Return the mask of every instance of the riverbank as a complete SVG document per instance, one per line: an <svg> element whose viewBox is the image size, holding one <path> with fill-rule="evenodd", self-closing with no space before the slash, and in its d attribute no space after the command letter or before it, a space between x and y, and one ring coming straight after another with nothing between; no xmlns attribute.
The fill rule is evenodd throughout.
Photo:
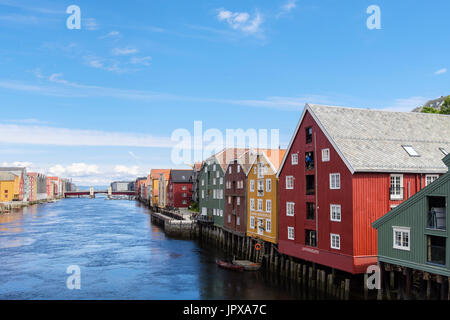
<svg viewBox="0 0 450 320"><path fill-rule="evenodd" d="M59 198L55 198L57 199L49 199L33 201L22 201L4 202L0 202L0 214L7 214L11 212L12 211L21 209L25 207L29 207L29 206L55 202L61 199Z"/></svg>

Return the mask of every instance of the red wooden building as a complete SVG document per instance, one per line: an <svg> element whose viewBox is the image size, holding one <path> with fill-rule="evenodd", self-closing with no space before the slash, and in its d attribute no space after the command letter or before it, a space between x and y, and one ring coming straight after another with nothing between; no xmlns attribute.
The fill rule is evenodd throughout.
<svg viewBox="0 0 450 320"><path fill-rule="evenodd" d="M169 207L180 208L188 208L192 197L192 185L193 183L192 178L193 174L193 170L171 170L170 172L168 185L167 186L167 199Z"/></svg>
<svg viewBox="0 0 450 320"><path fill-rule="evenodd" d="M224 229L235 234L242 236L246 236L247 224L247 201L246 197L247 185L247 177L248 171L256 158L256 152L248 150L237 158L230 161L226 169L225 178L225 192Z"/></svg>
<svg viewBox="0 0 450 320"><path fill-rule="evenodd" d="M377 235L371 224L395 206L410 197L447 170L441 160L450 149L450 116L322 106L307 104L300 119L278 173L279 183L279 251L284 254L352 273L364 273L369 265L377 264Z"/></svg>

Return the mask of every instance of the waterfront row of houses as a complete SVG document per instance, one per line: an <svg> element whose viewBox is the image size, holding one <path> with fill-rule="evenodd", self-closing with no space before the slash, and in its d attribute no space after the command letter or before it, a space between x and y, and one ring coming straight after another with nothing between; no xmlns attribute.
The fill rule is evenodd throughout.
<svg viewBox="0 0 450 320"><path fill-rule="evenodd" d="M274 244L280 253L354 274L365 273L368 266L376 264L380 260L439 274L450 276L450 258L448 241L450 226L447 217L449 213L450 179L448 168L450 161L450 116L433 114L394 112L307 104L301 116L287 149L225 149L202 162L193 165L191 170L152 170L147 177L139 178L136 183L138 195L152 206L165 207L188 207L191 202L198 207L200 219L234 234L255 238Z"/></svg>
<svg viewBox="0 0 450 320"><path fill-rule="evenodd" d="M75 191L76 187L69 179L65 179L54 176L47 176L41 173L33 172L27 172L26 167L0 167L0 203L18 201L26 203L27 202L35 202L50 199L54 199L62 197L66 191Z"/></svg>

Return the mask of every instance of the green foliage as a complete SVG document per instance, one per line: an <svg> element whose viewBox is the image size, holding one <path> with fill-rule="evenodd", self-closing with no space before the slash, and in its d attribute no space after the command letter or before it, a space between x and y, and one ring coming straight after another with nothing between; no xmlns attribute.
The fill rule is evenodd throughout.
<svg viewBox="0 0 450 320"><path fill-rule="evenodd" d="M432 107L423 107L422 111L420 112L427 113L441 114L450 115L450 96L447 96L444 100L444 102L439 110Z"/></svg>
<svg viewBox="0 0 450 320"><path fill-rule="evenodd" d="M195 212L199 212L199 208L198 203L197 203L193 201L191 201L190 206L190 210L194 211Z"/></svg>

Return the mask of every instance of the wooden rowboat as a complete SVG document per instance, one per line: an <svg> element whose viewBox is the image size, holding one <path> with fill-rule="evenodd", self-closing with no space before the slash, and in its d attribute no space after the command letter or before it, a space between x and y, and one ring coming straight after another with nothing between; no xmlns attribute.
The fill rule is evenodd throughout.
<svg viewBox="0 0 450 320"><path fill-rule="evenodd" d="M246 260L233 260L233 265L240 266L241 266L247 271L257 271L261 268L261 264L260 263L256 263Z"/></svg>
<svg viewBox="0 0 450 320"><path fill-rule="evenodd" d="M220 260L216 260L216 262L219 267L231 270L238 271L244 271L244 267L239 265L235 265L235 264Z"/></svg>

